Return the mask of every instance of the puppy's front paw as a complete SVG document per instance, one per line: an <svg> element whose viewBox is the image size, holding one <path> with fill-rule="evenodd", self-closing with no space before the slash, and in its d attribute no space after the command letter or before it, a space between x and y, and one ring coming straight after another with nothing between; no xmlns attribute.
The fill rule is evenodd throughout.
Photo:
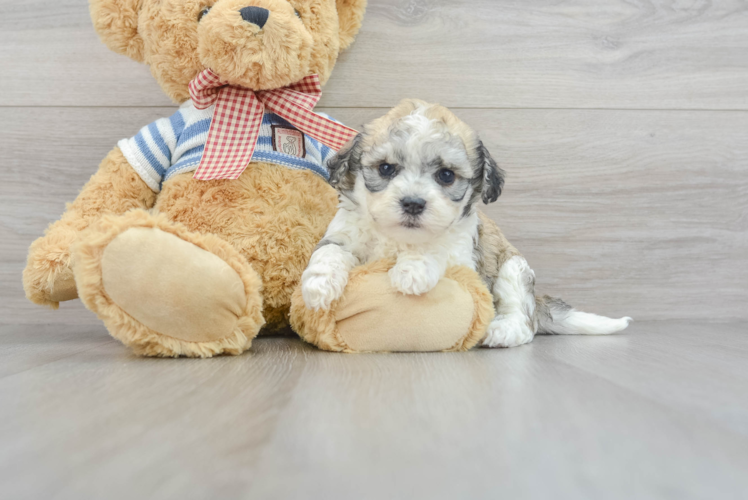
<svg viewBox="0 0 748 500"><path fill-rule="evenodd" d="M430 265L428 261L411 259L399 261L389 272L392 287L400 292L407 295L421 295L430 291L436 286L441 277L438 267L434 265Z"/></svg>
<svg viewBox="0 0 748 500"><path fill-rule="evenodd" d="M513 347L525 344L531 342L534 337L534 333L527 322L527 318L521 314L510 314L508 315L499 315L491 322L488 328L486 337L482 344L485 347Z"/></svg>
<svg viewBox="0 0 748 500"><path fill-rule="evenodd" d="M310 266L302 275L302 294L307 308L318 310L329 310L332 303L342 296L348 280L348 273L344 270L323 265Z"/></svg>

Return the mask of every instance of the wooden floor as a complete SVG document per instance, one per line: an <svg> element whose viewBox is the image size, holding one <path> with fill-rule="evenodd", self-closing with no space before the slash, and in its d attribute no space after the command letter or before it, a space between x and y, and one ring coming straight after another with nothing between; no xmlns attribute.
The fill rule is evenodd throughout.
<svg viewBox="0 0 748 500"><path fill-rule="evenodd" d="M509 350L478 350L460 354L343 355L321 352L293 338L260 338L249 355L208 360L155 360L134 357L100 327L40 326L7 326L0 328L0 497L11 499L151 498L406 499L420 498L687 499L745 499L748 489L748 332L744 325L665 321L637 323L626 334L607 337L538 337L533 344Z"/></svg>
<svg viewBox="0 0 748 500"><path fill-rule="evenodd" d="M95 37L84 1L0 0L0 487L0 498L279 498L552 498L557 499L748 498L748 155L748 4L743 0L372 0L355 46L341 56L319 108L357 128L407 96L445 103L477 130L508 176L504 196L487 210L535 269L540 292L557 295L584 309L638 320L623 334L611 337L542 337L522 348L456 354L348 356L320 352L293 338L261 338L246 356L208 360L137 359L109 336L94 315L76 301L50 312L25 300L20 280L28 246L60 213L116 142L175 109L144 67L110 52Z"/></svg>

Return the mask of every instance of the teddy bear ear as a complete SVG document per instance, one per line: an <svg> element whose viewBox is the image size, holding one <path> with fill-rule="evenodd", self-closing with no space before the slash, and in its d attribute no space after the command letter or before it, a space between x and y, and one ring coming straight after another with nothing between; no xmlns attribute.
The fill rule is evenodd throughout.
<svg viewBox="0 0 748 500"><path fill-rule="evenodd" d="M143 40L138 31L138 20L143 0L90 0L90 13L96 31L101 39L111 50L129 57L139 62L144 62L144 47Z"/></svg>
<svg viewBox="0 0 748 500"><path fill-rule="evenodd" d="M353 41L361 26L362 21L366 8L367 0L336 0L336 4L339 18L340 32L340 44L341 50L348 48Z"/></svg>

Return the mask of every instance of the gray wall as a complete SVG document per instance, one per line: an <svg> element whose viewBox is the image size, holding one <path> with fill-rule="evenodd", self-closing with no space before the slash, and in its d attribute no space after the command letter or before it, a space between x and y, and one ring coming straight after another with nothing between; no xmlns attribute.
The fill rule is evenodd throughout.
<svg viewBox="0 0 748 500"><path fill-rule="evenodd" d="M748 4L738 1L703 2L586 0L522 2L507 0L372 0L364 27L352 49L342 55L319 108L357 128L407 96L445 103L481 132L485 143L509 175L504 196L487 210L536 269L540 291L559 295L581 308L607 314L659 320L676 318L718 320L748 318L748 119ZM142 126L174 109L144 67L106 50L92 30L85 0L54 2L0 0L0 150L3 154L0 190L0 321L6 323L51 323L90 324L98 321L76 301L55 312L38 309L24 299L20 277L28 245L58 216L118 139L133 135Z"/></svg>

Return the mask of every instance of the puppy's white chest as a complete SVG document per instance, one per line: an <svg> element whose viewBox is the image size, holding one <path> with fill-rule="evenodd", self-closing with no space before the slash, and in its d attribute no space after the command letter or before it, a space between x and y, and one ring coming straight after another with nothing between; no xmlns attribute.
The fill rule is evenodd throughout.
<svg viewBox="0 0 748 500"><path fill-rule="evenodd" d="M452 249L447 258L447 266L455 266L460 265L468 267L473 270L477 270L477 266L475 260L475 254L472 239Z"/></svg>
<svg viewBox="0 0 748 500"><path fill-rule="evenodd" d="M417 254L433 257L439 262L443 263L444 267L463 265L475 270L476 266L474 255L474 238L470 231L465 231L463 227L461 230L450 231L436 237L431 241L417 245L402 244L387 238L375 232L369 233L367 238L358 246L358 252L362 262L367 262L387 258L396 258L402 254L412 255Z"/></svg>
<svg viewBox="0 0 748 500"><path fill-rule="evenodd" d="M445 249L447 266L455 266L460 265L468 267L471 269L476 270L475 254L474 249L475 240L472 231L464 231L464 230L450 236Z"/></svg>
<svg viewBox="0 0 748 500"><path fill-rule="evenodd" d="M388 258L396 258L402 250L396 242L377 235L372 235L364 244L360 245L359 250L362 256L362 261L365 262Z"/></svg>

